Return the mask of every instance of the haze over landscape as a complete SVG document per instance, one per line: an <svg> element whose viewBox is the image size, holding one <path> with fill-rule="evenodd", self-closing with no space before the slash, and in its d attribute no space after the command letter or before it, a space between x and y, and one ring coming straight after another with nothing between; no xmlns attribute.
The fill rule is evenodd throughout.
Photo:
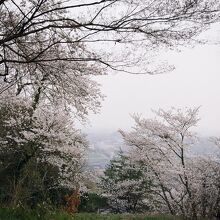
<svg viewBox="0 0 220 220"><path fill-rule="evenodd" d="M160 108L167 109L171 107L181 108L188 107L195 107L200 106L199 114L201 119L198 126L194 129L202 137L206 139L210 136L220 135L220 128L219 124L220 118L220 76L219 72L220 68L220 45L216 43L220 42L220 24L214 24L211 29L200 35L199 39L208 39L209 43L205 45L198 45L192 48L182 48L182 52L173 51L163 52L159 59L168 61L168 63L175 66L175 70L167 73L155 75L134 75L123 73L118 73L106 76L98 76L94 78L101 84L101 90L105 97L99 114L89 116L89 123L82 126L83 131L88 134L91 146L93 152L90 156L92 163L97 165L100 161L101 165L107 162L122 145L120 134L117 134L118 129L123 129L128 130L134 125L130 114L137 113L149 118L153 116L151 109L156 110ZM203 149L207 146L203 143Z"/></svg>
<svg viewBox="0 0 220 220"><path fill-rule="evenodd" d="M106 97L103 102L100 114L90 115L90 125L85 127L85 131L90 133L92 131L103 132L101 131L115 132L120 128L127 129L133 124L129 114L136 113L140 113L148 117L152 116L151 109L176 107L197 106L201 106L200 113L201 119L198 132L204 135L216 135L220 133L220 128L219 124L220 118L220 88L219 84L220 80L220 45L213 42L220 41L220 24L214 26L204 35L209 37L210 45L198 45L193 48L183 48L182 52L175 51L164 53L161 58L167 59L168 63L174 65L176 69L168 73L156 75L135 75L119 73L112 75L94 77L101 84L102 92Z"/></svg>

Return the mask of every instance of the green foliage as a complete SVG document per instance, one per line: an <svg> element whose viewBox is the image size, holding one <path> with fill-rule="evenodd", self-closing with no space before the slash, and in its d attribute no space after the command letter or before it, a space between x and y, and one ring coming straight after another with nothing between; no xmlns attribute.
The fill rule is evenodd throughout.
<svg viewBox="0 0 220 220"><path fill-rule="evenodd" d="M79 207L79 212L96 212L100 209L106 208L108 206L107 201L108 200L104 197L95 193L84 193L81 197L81 203Z"/></svg>
<svg viewBox="0 0 220 220"><path fill-rule="evenodd" d="M0 118L0 140L4 140L6 144L1 144L0 149L0 179L3 180L0 184L0 201L6 204L16 206L20 203L24 205L29 205L29 207L34 207L39 203L43 201L47 201L51 190L58 184L59 171L57 167L39 158L40 150L42 147L38 142L20 142L20 140L24 139L22 132L32 129L31 124L31 119L32 109L25 106L15 105L11 108L11 106L3 105L0 109L1 113ZM17 121L14 124L8 123L8 120Z"/></svg>
<svg viewBox="0 0 220 220"><path fill-rule="evenodd" d="M49 110L44 114L45 118L42 119L42 109L33 109L30 103L25 99L17 98L8 100L0 100L0 189L0 203L12 207L23 207L34 208L43 204L48 207L53 206L57 207L64 205L64 196L70 193L73 187L75 174L81 172L81 155L74 147L79 141L83 145L80 149L84 149L83 138L67 123L64 116L57 117ZM67 144L69 151L63 151ZM67 187L70 181L72 185ZM53 134L57 134L55 138Z"/></svg>
<svg viewBox="0 0 220 220"><path fill-rule="evenodd" d="M115 212L121 212L125 212L123 211L130 212L145 211L149 210L149 205L143 202L144 199L148 198L148 193L151 187L151 181L145 177L145 172L146 174L148 168L142 163L134 163L131 158L129 158L126 154L121 151L113 160L112 159L104 172L104 176L101 181L101 188L103 189L104 193L108 199L108 202Z"/></svg>
<svg viewBox="0 0 220 220"><path fill-rule="evenodd" d="M130 215L109 214L100 214L80 213L73 216L67 214L60 211L52 211L45 213L39 212L39 209L32 210L26 209L6 209L1 208L0 211L0 220L182 220L182 218L170 216L156 215L155 216L147 215L141 214L143 215L134 215L128 214Z"/></svg>
<svg viewBox="0 0 220 220"><path fill-rule="evenodd" d="M143 169L145 169L144 164L139 163L139 167L137 169L136 164L132 164L129 157L121 151L120 151L117 156L113 159L112 159L104 172L105 176L111 179L115 179L117 181L122 181L127 179L132 180L138 180L143 177Z"/></svg>

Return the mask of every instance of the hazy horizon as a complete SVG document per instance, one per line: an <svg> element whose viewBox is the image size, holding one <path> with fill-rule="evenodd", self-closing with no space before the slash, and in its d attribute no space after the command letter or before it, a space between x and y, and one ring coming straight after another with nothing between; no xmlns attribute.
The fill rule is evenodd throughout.
<svg viewBox="0 0 220 220"><path fill-rule="evenodd" d="M109 133L117 131L119 128L127 130L133 125L133 121L129 115L133 113L139 113L146 117L152 117L151 109L156 109L161 108L168 109L172 107L180 108L201 106L199 114L201 119L196 130L201 136L216 136L220 134L220 128L218 124L220 120L220 101L219 97L220 93L220 76L219 72L220 68L220 44L216 44L220 41L220 25L216 24L209 30L203 34L200 38L208 39L210 42L205 45L198 45L193 48L185 48L180 52L174 51L162 52L159 58L168 61L168 63L176 67L174 71L168 73L155 75L135 75L122 73L110 74L106 76L99 76L95 77L96 81L101 84L101 91L106 96L99 114L89 114L89 124L82 126L83 131L87 133L93 133L102 132Z"/></svg>

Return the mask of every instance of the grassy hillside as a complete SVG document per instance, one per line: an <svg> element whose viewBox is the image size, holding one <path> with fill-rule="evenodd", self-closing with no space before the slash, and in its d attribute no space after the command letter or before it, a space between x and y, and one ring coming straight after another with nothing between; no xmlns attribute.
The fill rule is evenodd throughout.
<svg viewBox="0 0 220 220"><path fill-rule="evenodd" d="M135 215L126 215L110 214L106 214L100 215L102 214L96 214L82 213L72 216L65 213L58 212L56 213L51 213L49 214L47 213L28 210L18 210L4 209L0 209L0 220L180 220L182 219L177 217L161 216L155 216Z"/></svg>

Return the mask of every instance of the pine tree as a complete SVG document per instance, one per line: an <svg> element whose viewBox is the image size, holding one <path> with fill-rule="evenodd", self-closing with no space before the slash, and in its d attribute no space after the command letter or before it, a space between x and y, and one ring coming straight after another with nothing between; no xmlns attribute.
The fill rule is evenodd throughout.
<svg viewBox="0 0 220 220"><path fill-rule="evenodd" d="M145 210L149 209L148 204L148 193L150 190L151 182L147 179L145 175L147 171L147 167L141 163L133 162L131 158L127 155L121 151L120 151L116 157L112 159L104 172L104 176L102 177L101 186L104 192L104 195L107 196L109 205L113 208L114 211L119 212L136 212L145 209Z"/></svg>

